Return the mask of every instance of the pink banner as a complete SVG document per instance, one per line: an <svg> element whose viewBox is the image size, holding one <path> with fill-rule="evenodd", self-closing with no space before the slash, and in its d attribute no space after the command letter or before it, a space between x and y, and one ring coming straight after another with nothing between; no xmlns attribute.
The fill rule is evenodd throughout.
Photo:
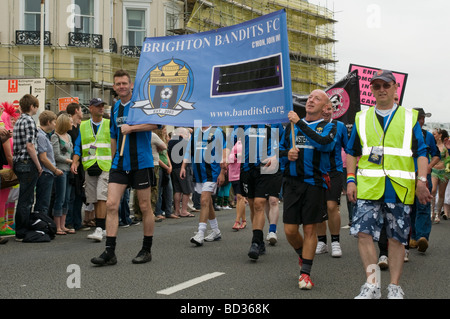
<svg viewBox="0 0 450 319"><path fill-rule="evenodd" d="M360 105L373 106L377 103L370 90L370 82L373 75L381 68L376 68L372 67L350 64L349 72L351 72L358 69L358 73L360 88ZM407 80L408 74L394 71L391 70L395 77L396 81L399 85L398 89L399 103L401 105L404 94L406 84Z"/></svg>

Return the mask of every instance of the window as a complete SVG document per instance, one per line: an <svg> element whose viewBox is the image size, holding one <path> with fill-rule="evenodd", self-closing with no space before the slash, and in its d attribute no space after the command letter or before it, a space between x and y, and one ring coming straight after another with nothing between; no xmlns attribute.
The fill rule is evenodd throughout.
<svg viewBox="0 0 450 319"><path fill-rule="evenodd" d="M86 58L76 57L74 59L75 70L74 68L74 78L78 80L88 79L92 78L91 77L92 62L90 58Z"/></svg>
<svg viewBox="0 0 450 319"><path fill-rule="evenodd" d="M171 35L175 35L176 34L172 31L179 28L178 18L179 20L179 18L177 13L169 12L166 11L166 34L167 36Z"/></svg>
<svg viewBox="0 0 450 319"><path fill-rule="evenodd" d="M24 68L23 75L29 77L39 77L40 73L40 60L39 56L31 55L25 55L23 56L23 60Z"/></svg>
<svg viewBox="0 0 450 319"><path fill-rule="evenodd" d="M83 33L94 34L94 0L74 0L75 8L75 15L76 13L74 32L79 33Z"/></svg>
<svg viewBox="0 0 450 319"><path fill-rule="evenodd" d="M32 0L24 0L24 27L26 31L40 31L40 26L41 6L40 1Z"/></svg>
<svg viewBox="0 0 450 319"><path fill-rule="evenodd" d="M128 42L128 46L142 46L145 36L146 25L145 16L145 10L135 9L127 9L126 11L127 15L126 26Z"/></svg>

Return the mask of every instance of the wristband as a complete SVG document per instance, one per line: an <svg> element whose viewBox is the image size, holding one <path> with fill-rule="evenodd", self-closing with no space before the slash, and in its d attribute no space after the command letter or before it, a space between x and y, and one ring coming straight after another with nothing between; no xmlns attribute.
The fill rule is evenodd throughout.
<svg viewBox="0 0 450 319"><path fill-rule="evenodd" d="M350 183L355 183L356 185L356 181L355 174L351 173L349 174L347 174L347 184Z"/></svg>

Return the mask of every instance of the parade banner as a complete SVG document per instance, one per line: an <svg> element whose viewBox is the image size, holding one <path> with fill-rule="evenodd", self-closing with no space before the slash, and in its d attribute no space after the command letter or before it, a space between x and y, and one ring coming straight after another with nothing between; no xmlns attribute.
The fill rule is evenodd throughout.
<svg viewBox="0 0 450 319"><path fill-rule="evenodd" d="M370 82L373 75L381 69L377 68L359 65L354 64L350 64L349 68L349 72L356 70L358 70L359 81L360 85L360 104L367 106L373 106L377 103L370 90ZM408 75L409 74L398 72L391 70L396 79L396 81L399 85L397 93L399 98L399 104L401 105L403 98Z"/></svg>
<svg viewBox="0 0 450 319"><path fill-rule="evenodd" d="M360 101L360 87L359 83L358 70L354 70L337 82L324 90L327 94L332 104L333 110L332 118L342 122L348 127L355 123L354 122L356 113L361 110ZM308 96L299 96L293 95L293 101L294 109L302 119L306 114L305 107Z"/></svg>
<svg viewBox="0 0 450 319"><path fill-rule="evenodd" d="M288 121L287 114L292 108L292 95L286 17L286 10L280 10L240 24L200 33L176 36L146 38L143 44L133 90L132 105L128 114L127 123L132 124L148 123L179 126L194 126L194 121L201 121L205 125L221 126L243 124L279 123Z"/></svg>

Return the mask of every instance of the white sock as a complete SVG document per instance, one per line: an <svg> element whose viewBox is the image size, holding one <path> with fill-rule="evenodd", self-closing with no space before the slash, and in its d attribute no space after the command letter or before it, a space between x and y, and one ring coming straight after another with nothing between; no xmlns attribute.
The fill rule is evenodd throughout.
<svg viewBox="0 0 450 319"><path fill-rule="evenodd" d="M210 219L209 222L210 225L213 230L218 230L218 222L216 218L212 219Z"/></svg>
<svg viewBox="0 0 450 319"><path fill-rule="evenodd" d="M203 234L205 233L207 228L207 224L205 223L199 223L198 230L198 232L202 232Z"/></svg>

